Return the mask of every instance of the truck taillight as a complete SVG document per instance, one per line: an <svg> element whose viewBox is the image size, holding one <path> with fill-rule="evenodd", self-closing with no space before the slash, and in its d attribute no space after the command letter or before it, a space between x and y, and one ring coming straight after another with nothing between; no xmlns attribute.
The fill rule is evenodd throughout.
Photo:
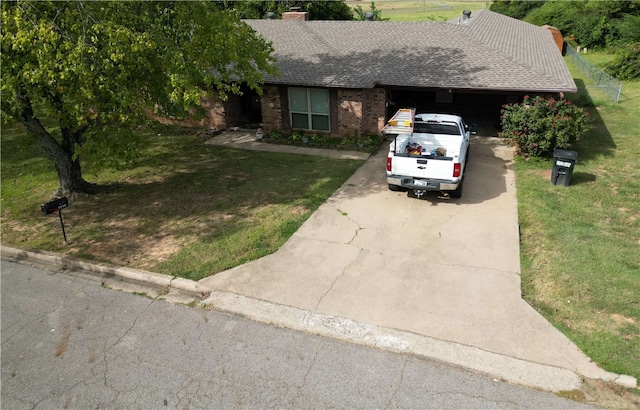
<svg viewBox="0 0 640 410"><path fill-rule="evenodd" d="M461 164L459 163L454 163L453 177L459 177L461 174Z"/></svg>
<svg viewBox="0 0 640 410"><path fill-rule="evenodd" d="M391 172L392 166L392 158L388 157L387 160L386 170L389 172Z"/></svg>

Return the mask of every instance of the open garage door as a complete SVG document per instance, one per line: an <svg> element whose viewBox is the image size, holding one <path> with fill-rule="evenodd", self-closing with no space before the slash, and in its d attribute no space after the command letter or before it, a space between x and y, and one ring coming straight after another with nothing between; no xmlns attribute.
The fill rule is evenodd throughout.
<svg viewBox="0 0 640 410"><path fill-rule="evenodd" d="M521 99L521 95L512 93L484 92L452 90L393 89L387 89L388 101L388 109L387 116L393 115L398 108L409 107L415 107L418 112L450 113L462 116L467 123L477 123L480 129L484 128L499 129L500 121L500 111L503 104L517 102Z"/></svg>

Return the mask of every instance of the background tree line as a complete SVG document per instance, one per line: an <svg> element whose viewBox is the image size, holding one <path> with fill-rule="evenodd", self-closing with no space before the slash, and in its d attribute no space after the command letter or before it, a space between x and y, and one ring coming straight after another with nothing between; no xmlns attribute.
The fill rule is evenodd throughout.
<svg viewBox="0 0 640 410"><path fill-rule="evenodd" d="M216 3L220 9L235 11L240 19L262 19L266 17L269 12L274 13L274 17L278 19L286 12L290 11L291 7L298 7L303 11L307 11L309 20L365 20L365 16L367 12L372 13L372 19L376 21L389 20L389 18L382 18L381 10L377 9L373 0L369 4L369 11L363 9L361 5L357 5L352 9L344 0L313 0L309 1L291 0L229 0Z"/></svg>
<svg viewBox="0 0 640 410"><path fill-rule="evenodd" d="M353 11L344 1L328 0L305 1L285 0L228 0L219 2L212 2L219 8L225 10L233 10L240 19L266 19L267 13L272 12L277 19L281 18L282 14L289 11L291 7L298 7L302 10L308 12L309 20L353 20Z"/></svg>
<svg viewBox="0 0 640 410"><path fill-rule="evenodd" d="M603 68L613 76L621 80L640 78L640 0L603 1L593 0L582 0L560 1L556 0L538 1L497 0L492 3L490 10L519 19L537 25L548 24L560 30L566 38L570 38L577 45L595 50L601 50L615 53L615 58Z"/></svg>

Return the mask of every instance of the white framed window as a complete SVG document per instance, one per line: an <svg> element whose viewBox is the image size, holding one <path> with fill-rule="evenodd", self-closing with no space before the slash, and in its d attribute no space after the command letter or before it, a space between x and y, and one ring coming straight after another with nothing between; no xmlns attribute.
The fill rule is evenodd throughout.
<svg viewBox="0 0 640 410"><path fill-rule="evenodd" d="M329 108L329 91L325 89L301 88L291 87L289 90L289 105L292 128L313 130L330 131Z"/></svg>

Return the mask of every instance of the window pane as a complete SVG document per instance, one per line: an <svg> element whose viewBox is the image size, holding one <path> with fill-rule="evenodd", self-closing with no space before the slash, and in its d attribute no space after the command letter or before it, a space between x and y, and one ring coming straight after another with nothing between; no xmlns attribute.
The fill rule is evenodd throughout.
<svg viewBox="0 0 640 410"><path fill-rule="evenodd" d="M306 112L308 111L307 96L307 90L300 88L289 88L290 101L290 105L291 111L295 111Z"/></svg>
<svg viewBox="0 0 640 410"><path fill-rule="evenodd" d="M292 127L295 128L309 129L308 119L308 115L304 114L292 113Z"/></svg>
<svg viewBox="0 0 640 410"><path fill-rule="evenodd" d="M310 89L311 109L311 113L329 114L329 94L328 90L316 89Z"/></svg>
<svg viewBox="0 0 640 410"><path fill-rule="evenodd" d="M312 115L312 129L317 130L329 131L329 117L325 115Z"/></svg>

